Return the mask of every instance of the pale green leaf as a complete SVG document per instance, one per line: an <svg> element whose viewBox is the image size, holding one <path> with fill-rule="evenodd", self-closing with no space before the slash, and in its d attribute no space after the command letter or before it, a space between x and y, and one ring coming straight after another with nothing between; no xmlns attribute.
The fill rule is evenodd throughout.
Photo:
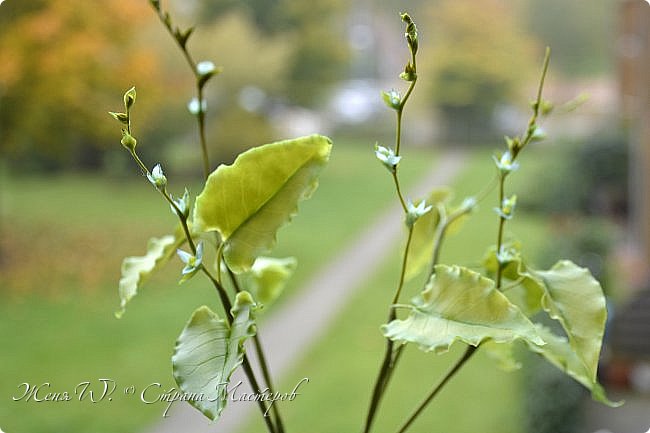
<svg viewBox="0 0 650 433"><path fill-rule="evenodd" d="M432 205L432 210L421 216L414 225L411 243L409 249L405 274L405 280L408 281L418 275L427 264L431 262L435 231L440 221L440 214L438 209L438 205L447 203L450 199L451 195L451 191L446 188L441 188L432 191L425 201L428 205Z"/></svg>
<svg viewBox="0 0 650 433"><path fill-rule="evenodd" d="M455 266L436 265L434 274L422 294L414 299L409 316L403 320L395 320L382 327L383 332L386 337L398 342L409 342L417 344L424 351L446 352L457 339L475 347L485 341L494 341L498 343L505 343L521 339L540 345L545 342L538 336L534 326L523 313L495 288L494 282L469 269Z"/></svg>
<svg viewBox="0 0 650 433"><path fill-rule="evenodd" d="M297 211L298 202L309 197L318 185L318 175L328 160L331 149L331 141L324 136L314 135L307 137L273 143L248 150L239 156L231 166L220 165L209 177L203 190L196 200L193 220L198 231L218 231L224 243L223 253L225 261L234 272L239 273L249 269L258 255L271 249L275 243L277 230L290 221Z"/></svg>
<svg viewBox="0 0 650 433"><path fill-rule="evenodd" d="M281 294L285 287L287 280L291 277L297 266L297 260L293 257L284 258L258 257L255 261L250 271L244 273L244 280L247 288L253 296L256 302L266 307L273 303Z"/></svg>
<svg viewBox="0 0 650 433"><path fill-rule="evenodd" d="M123 260L121 268L121 278L119 282L118 290L120 298L120 310L115 313L119 319L124 313L126 305L137 293L152 272L159 268L173 256L177 248L181 246L185 239L183 236L176 236L169 235L159 238L151 238L148 243L145 256L128 257Z"/></svg>
<svg viewBox="0 0 650 433"><path fill-rule="evenodd" d="M231 326L206 306L199 307L194 313L177 340L172 360L174 378L182 391L187 395L200 396L187 401L211 420L218 419L226 405L227 399L227 385L234 371L242 364L244 353L244 341L255 334L254 315L255 304L249 292L239 292L232 310L233 318Z"/></svg>
<svg viewBox="0 0 650 433"><path fill-rule="evenodd" d="M500 369L507 372L511 372L520 369L523 365L515 359L514 350L514 343L498 344L493 341L487 341L481 345L482 350L486 353L488 357L494 360Z"/></svg>
<svg viewBox="0 0 650 433"><path fill-rule="evenodd" d="M612 402L607 398L604 390L590 370L586 368L582 360L577 356L568 340L563 336L559 336L555 334L549 329L541 325L537 325L538 332L546 342L547 344L543 346L529 345L531 350L542 355L551 363L591 391L592 398L609 406L616 407L620 406L623 402Z"/></svg>
<svg viewBox="0 0 650 433"><path fill-rule="evenodd" d="M502 271L502 291L510 301L517 305L529 318L542 309L541 301L544 294L544 288L543 283L528 270L519 253L517 245L512 245L507 248L509 259L504 263ZM497 271L498 265L495 248L492 248L483 260L483 265L489 276L495 276Z"/></svg>
<svg viewBox="0 0 650 433"><path fill-rule="evenodd" d="M543 282L545 292L542 301L543 309L554 319L559 321L567 334L571 347L584 366L589 380L595 381L607 314L605 298L599 283L593 277L587 269L581 268L569 261L564 260L559 262L547 271L534 271L534 275Z"/></svg>

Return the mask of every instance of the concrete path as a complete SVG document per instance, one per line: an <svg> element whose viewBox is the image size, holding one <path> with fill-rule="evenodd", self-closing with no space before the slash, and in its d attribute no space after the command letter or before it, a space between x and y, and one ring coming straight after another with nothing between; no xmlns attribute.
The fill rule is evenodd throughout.
<svg viewBox="0 0 650 433"><path fill-rule="evenodd" d="M401 221L403 217L401 207L395 206L377 219L373 225L369 227L346 249L316 275L297 295L272 313L259 330L264 349L276 384L285 372L300 361L302 357L325 332L341 310L352 291L361 287L368 276L374 275L387 254L403 233ZM234 433L254 410L256 416L259 410L255 403L229 404L217 424L212 424L201 414L187 403L175 403L167 416L145 433ZM434 169L413 188L409 189L409 197L424 197L433 187L449 184L462 168L466 155L460 152L450 152L443 155ZM234 375L231 383L243 382L237 393L252 392L241 369ZM252 364L257 365L253 350L247 350Z"/></svg>

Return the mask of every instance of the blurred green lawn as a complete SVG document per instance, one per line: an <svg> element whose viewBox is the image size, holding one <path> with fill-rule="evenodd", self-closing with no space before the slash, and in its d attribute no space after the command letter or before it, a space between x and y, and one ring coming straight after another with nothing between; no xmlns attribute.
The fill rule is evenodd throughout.
<svg viewBox="0 0 650 433"><path fill-rule="evenodd" d="M0 425L7 432L133 432L160 418L165 405L140 403L138 390L134 396L125 396L122 389L133 384L137 390L157 381L167 390L173 386L169 360L175 339L190 313L201 303L218 309L212 288L197 278L179 287L176 282L181 264L174 259L161 274L154 276L130 305L123 320L113 318L118 302L116 290L121 257L143 253L147 238L168 233L175 220L145 180L134 182L98 176L72 175L54 178L14 177L3 182L2 249L2 325L0 335L5 347L0 353ZM383 345L377 328L384 319L397 276L397 264L401 248L396 248L392 258L377 276L368 276L368 285L350 297L348 309L341 314L325 338L282 381L282 388L291 388L302 376L311 378L298 399L284 406L289 431L346 432L359 430ZM352 240L366 220L395 202L393 186L384 168L375 159L370 145L363 148L344 143L337 145L314 198L304 203L294 223L281 231L275 255L297 254L300 268L289 289L289 295L340 248ZM442 431L453 425L453 432L477 431L503 433L519 431L520 407L517 375L500 372L481 354L460 374L415 427L414 432ZM395 431L396 420L413 406L459 353L456 349L443 357L408 350L377 423L377 433ZM449 238L441 261L477 266L486 246L495 241L496 221L490 196L459 234ZM117 388L111 402L13 402L11 398L22 394L21 383L51 383L51 392L73 391L77 384L91 380L98 391L100 377L116 380ZM488 152L476 151L456 184L457 200L481 190L494 173ZM538 218L520 213L510 226L532 254L544 240L544 223ZM406 185L411 184L434 163L431 153L409 150L401 169ZM539 166L549 160L526 154L521 163ZM183 187L170 177L171 190ZM513 176L513 185L524 178L519 173ZM405 300L418 288L409 286ZM257 423L247 431L261 432Z"/></svg>
<svg viewBox="0 0 650 433"><path fill-rule="evenodd" d="M5 172L2 185L1 286L2 293L0 338L4 346L0 354L0 426L7 432L116 432L135 431L160 418L165 406L161 404L145 405L139 401L139 392L134 396L125 396L122 389L133 384L138 389L158 381L166 390L173 386L170 363L174 341L193 310L202 303L218 309L213 289L198 278L180 286L176 283L181 265L175 258L160 274L153 277L129 306L123 320L112 317L118 305L117 285L121 260L125 255L142 255L148 238L169 233L175 222L168 208L146 181L134 174L131 179L71 174L57 177L8 176ZM362 147L346 143L335 143L331 162L323 174L320 187L313 198L301 205L301 210L292 225L280 231L276 256L295 255L299 262L299 268L288 290L289 294L340 248L352 240L368 218L381 212L393 199L390 177L375 159L371 145ZM28 402L11 400L23 394L22 382L36 385L51 383L49 391L74 393L75 385L91 380L97 393L101 389L100 377L115 380L117 388L110 401ZM411 183L434 164L431 152L417 151L404 161L403 176L406 183ZM184 185L169 175L171 193L179 193ZM189 187L194 195L201 187L195 183Z"/></svg>

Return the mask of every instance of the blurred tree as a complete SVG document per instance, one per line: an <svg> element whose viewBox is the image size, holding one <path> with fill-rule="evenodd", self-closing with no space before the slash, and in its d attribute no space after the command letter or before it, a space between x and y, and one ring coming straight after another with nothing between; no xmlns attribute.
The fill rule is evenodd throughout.
<svg viewBox="0 0 650 433"><path fill-rule="evenodd" d="M199 28L191 41L191 48L204 58L214 58L217 63L223 67L223 71L208 88L209 142L215 161L230 161L233 156L249 147L278 139L278 132L271 125L267 115L272 108L271 96L280 94L285 87L289 71L288 60L292 52L291 41L286 35L268 35L256 28L247 15L240 11L232 10L209 25Z"/></svg>
<svg viewBox="0 0 650 433"><path fill-rule="evenodd" d="M569 76L577 76L592 75L612 70L614 43L616 39L616 28L615 23L618 0L603 0L599 1L583 0L572 1L558 0L528 0L528 28L537 38L553 48L553 67Z"/></svg>
<svg viewBox="0 0 650 433"><path fill-rule="evenodd" d="M132 40L142 25L153 18L146 2L126 2L118 0L106 0L100 3L77 1L38 0L29 2L11 1L4 3L0 12L0 141L0 149L9 158L37 168L54 168L66 164L87 167L99 166L102 162L102 149L116 144L115 125L105 111L119 107L120 95L137 80L150 82L159 79L161 69L155 52ZM140 125L148 124L145 119L152 113L142 109L138 114Z"/></svg>
<svg viewBox="0 0 650 433"><path fill-rule="evenodd" d="M532 41L521 26L517 10L511 2L503 0L485 0L479 8L474 3L449 0L442 0L432 3L430 10L431 21L427 25L432 33L433 52L425 57L425 69L431 69L432 76L431 87L432 99L446 121L449 131L458 131L461 135L449 136L452 139L465 141L489 136L493 110L497 105L514 99L522 85L530 82L533 62L531 57Z"/></svg>
<svg viewBox="0 0 650 433"><path fill-rule="evenodd" d="M281 13L279 21L279 28L289 28L293 36L295 50L290 60L290 87L287 91L290 98L294 101L307 106L327 91L327 85L341 79L346 69L348 57L348 44L345 38L346 15L348 11L349 3L344 0L279 0L279 9Z"/></svg>
<svg viewBox="0 0 650 433"><path fill-rule="evenodd" d="M283 96L293 102L308 106L313 105L327 90L327 85L341 79L346 71L348 56L348 46L345 29L349 3L343 0L245 0L238 2L231 0L219 0L201 5L199 15L205 19L212 18L234 7L242 8L247 11L258 31L267 36L285 35L291 38L293 50L287 59L288 75L287 87L282 90Z"/></svg>

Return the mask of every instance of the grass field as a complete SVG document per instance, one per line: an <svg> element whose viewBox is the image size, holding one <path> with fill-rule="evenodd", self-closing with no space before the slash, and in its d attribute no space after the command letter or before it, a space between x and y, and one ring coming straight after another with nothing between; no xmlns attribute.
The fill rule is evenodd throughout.
<svg viewBox="0 0 650 433"><path fill-rule="evenodd" d="M124 389L132 384L137 390L159 381L165 390L173 386L169 359L174 341L191 311L203 303L217 309L214 291L197 279L178 287L176 283L180 264L175 260L151 280L130 305L122 321L112 318L117 306L117 283L122 256L143 253L147 238L168 233L175 220L147 183L78 175L51 178L4 178L2 196L2 293L0 338L6 348L0 352L0 426L7 432L133 432L162 416L164 404L145 405L137 395L124 395ZM350 295L349 305L323 340L282 380L282 388L292 387L302 376L311 378L299 400L284 405L289 431L332 432L358 431L367 403L370 384L374 377L383 343L377 327L384 319L397 276L396 264L402 247L396 246L392 259L358 292ZM301 212L291 226L281 230L275 256L297 255L300 266L287 295L300 288L300 284L340 248L352 240L365 221L395 201L393 187L384 168L375 161L371 148L339 145L314 197L301 205ZM476 431L506 433L519 431L518 376L499 372L481 353L448 388L412 431L417 432L446 431L452 424L454 433ZM409 410L457 355L457 349L442 357L408 350L377 424L377 433L394 431L399 415ZM449 238L441 261L477 265L486 246L495 241L496 219L487 200L459 234ZM482 190L493 171L487 152L477 152L456 184L457 198ZM508 234L516 233L531 254L544 242L544 222L533 216L520 214L509 227ZM74 399L68 402L14 402L10 398L22 395L24 382L34 385L51 383L50 392L68 391ZM74 388L81 382L92 381L96 393L101 389L100 378L113 379L118 386L110 402L75 401ZM433 163L431 154L409 152L402 169L406 184L411 183ZM546 159L532 156L525 161L539 167ZM255 433L262 431L257 423L247 431ZM182 188L170 177L172 191ZM518 173L513 179L513 190L521 177ZM404 300L418 289L411 286Z"/></svg>
<svg viewBox="0 0 650 433"><path fill-rule="evenodd" d="M118 305L117 285L121 260L124 256L143 254L147 238L168 233L176 222L166 206L144 179L103 178L99 176L71 175L52 177L9 177L5 172L2 184L0 255L2 302L0 306L0 339L3 343L0 359L0 427L7 432L134 432L161 416L163 404L144 405L137 394L129 397L122 391L131 384L138 390L151 383L160 382L166 390L173 386L169 359L175 339L192 311L203 303L218 310L213 290L197 278L179 287L176 283L181 264L175 259L160 274L153 277L130 305L123 319L117 320L112 316ZM330 164L323 173L320 187L312 199L302 204L300 213L292 225L281 230L275 256L296 255L300 266L287 294L298 289L302 282L341 247L350 242L367 219L382 211L392 200L392 184L384 169L375 159L370 145L363 148L342 143L335 146ZM87 399L78 402L72 392L79 383L92 380L95 392L100 392L100 378L113 379L118 386L111 399L94 404ZM23 393L22 382L33 385L52 384L44 392L68 392L74 401L62 402L11 401ZM404 161L403 174L406 183L412 182L432 165L433 155L421 151ZM179 193L184 185L170 176L170 191ZM194 194L200 186L195 182L189 186Z"/></svg>

